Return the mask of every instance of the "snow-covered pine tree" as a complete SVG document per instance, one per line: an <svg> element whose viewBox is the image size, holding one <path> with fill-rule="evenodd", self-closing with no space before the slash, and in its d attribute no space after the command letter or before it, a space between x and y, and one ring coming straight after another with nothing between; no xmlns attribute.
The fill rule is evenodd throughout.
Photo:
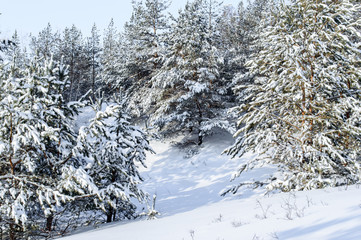
<svg viewBox="0 0 361 240"><path fill-rule="evenodd" d="M155 98L153 95L158 93L151 88L151 78L163 64L165 54L164 41L167 32L169 28L168 19L165 14L165 12L169 6L169 0L148 0L144 1L133 2L133 11L131 19L125 24L124 39L123 43L126 48L126 61L121 67L124 73L123 80L117 84L122 87L122 92L129 101L129 105L130 113L136 117L143 117L148 114L152 107L152 104Z"/></svg>
<svg viewBox="0 0 361 240"><path fill-rule="evenodd" d="M10 40L12 44L11 44L4 50L5 54L5 61L8 62L12 62L12 64L11 64L13 68L21 68L25 65L26 57L27 59L26 49L21 49L21 46L19 37L17 31L15 31Z"/></svg>
<svg viewBox="0 0 361 240"><path fill-rule="evenodd" d="M162 49L163 45L163 35L168 28L168 20L163 12L169 7L169 0L147 0L143 3L142 1L138 2L133 2L133 12L130 20L125 25L125 36L127 43L129 55L127 62L128 75L138 81L143 79L150 75L153 71L161 66L163 51Z"/></svg>
<svg viewBox="0 0 361 240"><path fill-rule="evenodd" d="M31 38L30 47L30 53L32 57L36 56L39 58L47 59L48 61L51 57L55 61L60 61L60 57L58 46L60 42L60 34L57 32L54 33L50 24L49 22L47 26L47 27L39 32L38 37L34 36Z"/></svg>
<svg viewBox="0 0 361 240"><path fill-rule="evenodd" d="M211 89L217 94L223 97L222 101L228 103L230 99L228 95L232 96L233 94L230 87L228 87L229 83L229 79L225 78L227 74L225 74L225 68L224 55L225 49L222 49L222 38L219 29L217 29L217 25L221 19L221 9L222 3L217 0L203 0L202 12L203 12L205 19L208 24L206 28L206 43L203 47L206 54L207 52L206 59L207 63L205 64L209 70L217 79L211 82Z"/></svg>
<svg viewBox="0 0 361 240"><path fill-rule="evenodd" d="M164 59L164 39L166 34L169 27L168 19L165 14L165 12L168 8L170 4L170 0L145 0L144 7L143 17L141 18L140 27L144 29L141 30L141 36L138 36L142 43L144 49L139 49L138 52L145 56L145 62L149 67L149 71L153 72L160 67Z"/></svg>
<svg viewBox="0 0 361 240"><path fill-rule="evenodd" d="M114 20L112 18L107 28L104 32L103 43L103 50L101 58L102 72L101 76L103 84L103 92L108 95L115 92L119 92L120 87L123 87L119 83L123 76L121 73L122 69L118 67L124 65L124 58L121 54L121 46L120 44L123 36L119 34L114 24Z"/></svg>
<svg viewBox="0 0 361 240"><path fill-rule="evenodd" d="M230 125L228 121L223 118L222 110L226 102L222 99L228 90L224 88L218 70L222 62L217 50L211 43L212 39L210 38L213 34L209 32L209 16L206 14L204 6L205 1L199 0L187 3L184 10L179 12L179 16L176 21L170 33L169 52L165 63L158 73L152 80L155 86L160 87L155 114L151 118L161 128L162 133L172 133L188 130L198 136L197 143L201 146L204 136L211 133L214 127L219 127L229 129Z"/></svg>
<svg viewBox="0 0 361 240"><path fill-rule="evenodd" d="M142 201L146 200L146 195L138 186L142 179L137 168L138 164L145 166L146 151L153 152L148 142L146 135L140 128L130 125L128 116L122 110L120 104L112 104L106 107L104 111L101 111L102 104L99 100L97 107L95 117L90 120L89 126L80 128L78 141L81 145L80 149L84 154L89 162L87 173L91 176L95 184L99 190L97 194L96 205L98 209L102 209L106 215L106 221L110 222L117 219L134 217L135 206L132 202L132 198Z"/></svg>
<svg viewBox="0 0 361 240"><path fill-rule="evenodd" d="M76 138L71 121L79 106L75 103L64 104L62 93L67 84L66 68L61 63L57 68L50 62L44 65L35 60L26 68L19 73L14 74L14 67L10 70L2 69L2 76L0 96L0 197L1 203L0 207L2 228L9 233L9 239L15 239L17 230L22 234L34 234L42 232L39 228L44 228L48 231L52 230L53 217L64 201L73 201L73 196L68 193L80 194L85 193L91 184L82 168L81 162L75 156L73 150ZM25 235L20 235L20 238L25 238ZM81 186L76 188L76 184Z"/></svg>
<svg viewBox="0 0 361 240"><path fill-rule="evenodd" d="M261 21L263 17L269 15L273 11L275 6L277 6L277 0L256 0L249 3L245 9L241 1L236 9L228 6L224 8L222 16L218 23L217 28L220 33L221 38L219 49L220 47L224 60L224 66L221 72L223 77L228 80L228 84L232 89L235 85L251 83L253 79L252 75L244 76L248 71L245 65L246 61L249 60L250 56L258 51L259 48L256 41L259 37L259 33L263 30L260 26ZM242 94L238 93L237 99L242 102L244 97Z"/></svg>
<svg viewBox="0 0 361 240"><path fill-rule="evenodd" d="M204 0L203 3L203 9L205 16L207 23L208 21L207 32L209 35L208 37L213 41L222 41L219 37L219 31L216 31L217 24L220 20L220 11L222 4L223 3L217 0Z"/></svg>
<svg viewBox="0 0 361 240"><path fill-rule="evenodd" d="M10 40L6 39L2 39L0 42L0 51L2 52L6 50L7 50L8 47L14 45L14 43Z"/></svg>
<svg viewBox="0 0 361 240"><path fill-rule="evenodd" d="M243 2L240 2L236 9L234 6L227 5L222 7L221 11L219 21L216 26L218 32L222 40L220 42L221 46L225 49L236 46L242 44L243 40L243 36L244 30L242 29L244 14L245 11L243 6Z"/></svg>
<svg viewBox="0 0 361 240"><path fill-rule="evenodd" d="M243 48L243 52L246 56L247 60L251 54L256 53L260 50L260 46L257 43L257 41L260 37L260 33L263 32L264 25L261 26L262 20L266 18L271 14L277 14L278 9L277 8L281 1L277 0L253 0L242 13L242 18L241 22L243 35L242 38Z"/></svg>
<svg viewBox="0 0 361 240"><path fill-rule="evenodd" d="M58 49L59 53L63 58L64 64L69 65L69 78L70 86L68 90L65 94L66 100L69 101L80 100L78 99L84 95L88 90L87 86L89 86L88 81L89 79L86 78L87 74L86 74L89 70L89 63L87 57L85 53L85 45L83 37L81 31L74 25L70 28L65 28L62 38L58 45Z"/></svg>
<svg viewBox="0 0 361 240"><path fill-rule="evenodd" d="M95 24L94 24L91 31L91 36L87 38L86 46L86 50L87 58L89 63L88 76L88 80L92 94L94 100L96 94L98 91L98 86L100 85L101 69L101 61L100 57L102 50L100 44L100 37L99 33Z"/></svg>
<svg viewBox="0 0 361 240"><path fill-rule="evenodd" d="M361 174L360 163L361 132L360 123L361 118L360 53L360 33L355 29L361 24L360 19L354 19L353 14L360 10L360 6L348 0L328 0L318 1L296 0L288 5L281 4L279 11L263 22L263 31L260 37L261 50L248 64L250 72L256 76L253 84L247 88L249 103L241 105L238 109L240 115L239 122L240 129L235 135L237 139L235 144L225 152L235 157L241 157L247 152L254 152L259 155L242 166L235 176L239 176L244 170L266 164L274 164L279 167L280 172L270 179L267 186L268 190L279 189L286 191L293 189L300 190L354 183L360 181ZM349 39L358 39L357 44ZM230 191L237 191L237 186ZM239 90L244 86L238 86Z"/></svg>

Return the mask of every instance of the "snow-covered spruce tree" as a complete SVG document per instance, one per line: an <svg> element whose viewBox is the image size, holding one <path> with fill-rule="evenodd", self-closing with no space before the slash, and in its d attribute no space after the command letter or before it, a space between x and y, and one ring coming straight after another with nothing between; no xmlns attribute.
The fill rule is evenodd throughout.
<svg viewBox="0 0 361 240"><path fill-rule="evenodd" d="M253 84L247 87L249 103L241 105L238 109L240 115L239 122L240 129L236 134L236 143L225 152L235 157L241 157L247 152L256 152L258 156L242 166L235 176L239 176L244 170L266 164L276 164L280 172L270 179L267 186L268 190L279 189L286 191L293 189L300 190L355 183L361 180L360 160L361 134L360 122L361 118L360 53L360 33L355 29L361 24L360 19L354 20L353 15L361 7L348 0L322 0L317 1L297 0L288 5L282 4L278 13L264 21L264 30L260 37L262 49L248 64L250 72L256 76ZM352 42L350 38L358 39L357 43ZM229 191L236 191L241 184ZM238 85L238 90L244 87Z"/></svg>
<svg viewBox="0 0 361 240"><path fill-rule="evenodd" d="M0 105L0 200L1 226L9 235L9 239L15 239L17 230L21 234L20 238L41 232L40 229L52 231L53 217L64 201L74 200L68 193L81 193L85 192L82 188L88 189L89 185L82 171L81 164L75 157L72 150L75 145L75 134L72 129L71 121L78 108L76 103L65 104L62 97L62 93L67 85L66 68L62 65L56 67L50 62L40 66L38 61L34 60L27 68L19 73L14 74L14 68L7 70L2 70L1 78ZM81 185L76 190L74 185Z"/></svg>
<svg viewBox="0 0 361 240"><path fill-rule="evenodd" d="M78 140L79 144L79 149L88 161L87 173L91 176L98 189L98 197L95 201L97 209L103 210L106 216L106 221L110 222L117 219L134 217L135 206L131 201L132 198L142 201L146 199L146 194L137 186L142 180L137 168L137 164L144 165L146 151L153 152L149 145L146 135L142 130L134 126L130 125L128 116L122 110L120 105L114 104L107 106L105 110L101 111L102 104L99 101L96 111L96 116L90 120L89 126L80 128Z"/></svg>
<svg viewBox="0 0 361 240"><path fill-rule="evenodd" d="M218 54L216 47L212 45L212 39L210 38L213 34L209 32L209 19L204 7L204 1L199 0L187 3L184 10L179 12L179 16L171 30L169 46L169 53L163 67L158 72L152 80L155 86L159 88L160 95L158 100L155 113L152 117L153 121L158 125L163 133L172 133L184 131L190 131L198 136L197 144L201 145L203 141L204 136L211 133L214 127L219 127L228 129L230 126L229 122L223 118L222 110L226 102L223 98L227 92L223 84L218 71L222 61Z"/></svg>

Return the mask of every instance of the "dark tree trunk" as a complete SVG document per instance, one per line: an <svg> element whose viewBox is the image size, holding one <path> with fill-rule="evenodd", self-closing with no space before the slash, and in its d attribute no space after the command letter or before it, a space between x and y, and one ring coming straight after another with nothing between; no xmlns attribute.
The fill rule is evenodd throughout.
<svg viewBox="0 0 361 240"><path fill-rule="evenodd" d="M113 221L113 209L110 208L107 213L106 215L107 217L107 223L109 223Z"/></svg>
<svg viewBox="0 0 361 240"><path fill-rule="evenodd" d="M200 132L198 135L198 144L199 146L202 145L203 141L203 137Z"/></svg>
<svg viewBox="0 0 361 240"><path fill-rule="evenodd" d="M46 222L46 230L50 232L52 229L53 220L54 216L52 215L51 215L47 217Z"/></svg>
<svg viewBox="0 0 361 240"><path fill-rule="evenodd" d="M113 223L116 219L116 210L114 208L113 213Z"/></svg>
<svg viewBox="0 0 361 240"><path fill-rule="evenodd" d="M14 225L15 224L10 223L9 236L9 240L16 240L15 232Z"/></svg>
<svg viewBox="0 0 361 240"><path fill-rule="evenodd" d="M107 223L111 222L115 220L116 210L117 209L113 209L110 205L109 208L106 214L107 218ZM117 174L115 170L112 170L112 176L111 181L112 183L116 182L116 180ZM113 198L112 200L114 200Z"/></svg>

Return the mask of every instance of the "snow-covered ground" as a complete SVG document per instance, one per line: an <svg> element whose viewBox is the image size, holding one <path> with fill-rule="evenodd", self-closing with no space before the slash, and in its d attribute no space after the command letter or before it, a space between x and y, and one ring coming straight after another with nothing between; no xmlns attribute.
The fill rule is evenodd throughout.
<svg viewBox="0 0 361 240"><path fill-rule="evenodd" d="M233 183L229 183L231 172L239 166L241 160L235 160L220 154L224 149L231 145L233 140L231 136L225 133L220 133L209 138L201 148L183 150L167 142L153 141L152 146L157 154L149 156L146 169L140 169L144 178L143 189L152 195L157 194L156 208L161 214L157 220L138 220L104 225L96 229L72 235L62 239L75 240L85 239L89 240L97 239L109 240L113 239L136 240L205 240L274 239L361 239L361 189L357 186L300 192L271 194L265 195L262 189L246 189L233 196L221 197L219 193ZM266 177L273 169L263 169L245 173L237 181L248 180L254 177ZM194 155L189 153L199 151Z"/></svg>

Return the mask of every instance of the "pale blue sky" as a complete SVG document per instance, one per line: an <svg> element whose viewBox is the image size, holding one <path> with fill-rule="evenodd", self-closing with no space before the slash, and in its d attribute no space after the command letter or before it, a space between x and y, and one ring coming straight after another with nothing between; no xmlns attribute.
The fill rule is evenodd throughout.
<svg viewBox="0 0 361 240"><path fill-rule="evenodd" d="M109 23L111 18L114 18L115 23L121 30L124 23L130 18L132 9L131 0L63 0L59 1L47 0L2 0L0 6L0 27L1 37L10 37L16 29L20 36L24 37L30 33L37 35L38 32L46 27L49 21L54 30L63 30L64 28L73 24L82 30L84 35L88 36L94 22L102 34ZM173 0L169 10L172 14L176 14L178 9L184 6L187 0ZM224 5L231 4L235 7L242 0L223 0Z"/></svg>

